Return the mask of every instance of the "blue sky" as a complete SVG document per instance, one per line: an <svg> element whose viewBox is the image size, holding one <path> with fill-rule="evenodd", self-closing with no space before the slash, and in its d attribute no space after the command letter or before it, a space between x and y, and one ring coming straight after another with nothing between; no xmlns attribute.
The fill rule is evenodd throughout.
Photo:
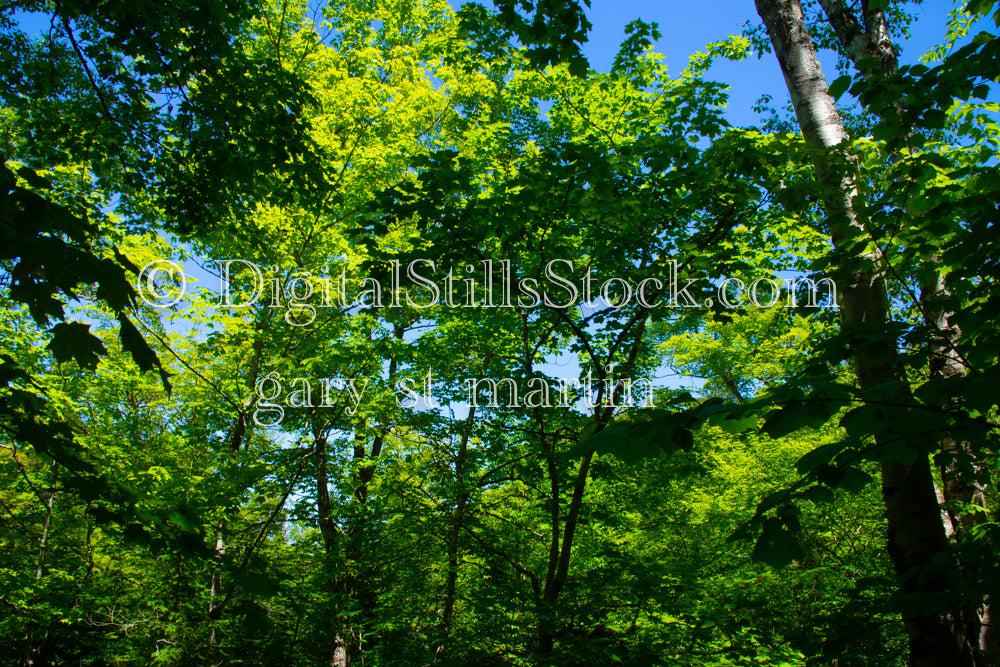
<svg viewBox="0 0 1000 667"><path fill-rule="evenodd" d="M593 69L607 71L624 36L624 25L639 17L648 22L657 21L662 37L655 45L655 50L664 55L669 74L677 76L685 67L690 55L704 50L707 44L741 32L745 21L759 22L753 0L592 0L592 7L588 14L594 26L584 50ZM774 99L774 106L780 107L787 98L784 82L774 54L765 54L763 58L736 63L725 61L716 62L707 77L731 85L728 118L735 125L754 125L757 119L751 108L762 93L770 93ZM925 0L922 5L911 7L916 19L911 26L911 39L905 42L901 62L912 63L934 46L944 41L947 30L948 13L954 5L950 0ZM824 53L821 57L828 80L835 79L835 58L832 53Z"/></svg>

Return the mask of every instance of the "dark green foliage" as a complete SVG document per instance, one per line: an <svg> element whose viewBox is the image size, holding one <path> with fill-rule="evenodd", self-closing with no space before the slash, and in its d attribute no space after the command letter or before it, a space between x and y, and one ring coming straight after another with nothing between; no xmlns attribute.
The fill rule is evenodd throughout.
<svg viewBox="0 0 1000 667"><path fill-rule="evenodd" d="M580 50L590 26L580 2L512 0L450 14L444 2L337 2L311 17L303 3L20 2L51 17L49 34L27 35L2 10L0 217L0 332L0 653L18 664L314 665L463 665L906 665L905 619L928 610L971 619L984 599L1000 597L995 473L1000 395L997 210L996 38L985 32L932 67L915 64L877 81L868 63L832 82L829 94L860 99L865 111L845 155L830 157L830 175L857 174L857 227L832 250L811 146L794 134L731 128L723 118L724 86L701 79L705 62L672 80L647 46L660 37L656 25L633 21L610 73L591 72ZM987 490L983 499L941 505L958 527L932 565L898 579L889 556L879 470L933 456L936 479ZM144 306L134 283L141 265L160 256L192 266L243 257L267 274L258 302L230 310L190 292L176 311ZM877 267L889 277L890 318L847 325L785 284L772 289L775 305L727 307L716 288L726 276L752 283L790 274L848 282ZM337 293L393 284L413 261L429 274L440 284L451 270L458 304L423 304L428 287L341 305ZM899 353L899 373L861 389L853 360L882 358ZM650 294L659 306L615 299L647 277L694 285L686 296L661 285ZM469 378L498 380L496 397L469 408ZM931 308L918 292L939 274L946 289ZM936 311L954 313L955 336L943 344ZM962 362L962 373L935 373L945 348ZM611 296L582 306L583 292L607 281ZM697 375L704 383L686 392L663 377ZM896 36L904 15L896 3L866 3L887 9ZM929 595L910 586L921 576L943 583ZM233 291L254 292L247 271L233 281ZM987 15L995 3L973 1L968 10ZM507 290L515 304L485 306ZM554 282L547 265L568 269ZM711 53L738 53L737 41Z"/></svg>

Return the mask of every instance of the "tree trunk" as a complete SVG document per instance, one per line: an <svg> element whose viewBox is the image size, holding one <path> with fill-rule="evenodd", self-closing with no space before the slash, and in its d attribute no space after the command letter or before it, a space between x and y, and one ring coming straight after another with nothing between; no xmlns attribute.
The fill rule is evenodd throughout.
<svg viewBox="0 0 1000 667"><path fill-rule="evenodd" d="M314 452L317 468L316 478L318 523L326 558L326 591L331 598L340 594L342 586L334 572L340 544L339 529L333 517L332 508L329 492L327 442L326 434L319 429L313 432L314 444ZM330 651L330 667L348 667L350 663L350 654L340 626L340 614L336 614L331 630Z"/></svg>
<svg viewBox="0 0 1000 667"><path fill-rule="evenodd" d="M870 81L890 75L898 70L898 56L891 40L884 10L862 3L860 19L842 0L820 0L829 23L847 55L855 65L865 58L874 59L878 67L863 72ZM950 295L939 270L940 258L932 255L924 259L930 277L922 287L921 304L926 323L931 329L929 374L931 378L944 378L965 374L966 368L955 347L961 333L951 321L952 315L942 305ZM943 485L938 498L940 503L951 501L967 506L972 504L985 509L985 486L978 482L968 482L958 478L956 460L975 460L971 444L946 437L941 440L941 451L954 459L940 469ZM977 664L982 663L979 652L997 648L996 632L985 619L992 616L988 601L980 600L964 613L968 640L976 656ZM957 512L942 509L946 536L960 538L983 519L983 512Z"/></svg>
<svg viewBox="0 0 1000 667"><path fill-rule="evenodd" d="M45 574L45 564L48 553L54 502L59 471L59 466L57 462L52 462L50 467L51 473L51 481L48 489L44 491L31 487L45 509L45 516L36 559L36 570L34 578L37 586ZM29 628L23 640L19 665L26 667L45 663L44 659L38 659L48 638L49 633L47 628L40 643L35 641L35 635L39 625L33 618L29 623Z"/></svg>
<svg viewBox="0 0 1000 667"><path fill-rule="evenodd" d="M223 583L221 567L217 566L212 569L209 604L209 616L210 628L208 644L210 652L214 652L219 642L217 634L218 616L216 609L222 595L222 587ZM222 519L217 529L215 545L215 554L220 562L225 555L225 536L226 520Z"/></svg>
<svg viewBox="0 0 1000 667"><path fill-rule="evenodd" d="M779 61L804 138L815 148L814 163L819 181L830 190L823 201L832 241L839 248L844 248L852 238L869 235L854 213L853 200L856 190L846 152L848 136L837 113L797 0L756 0L756 5ZM910 466L890 460L881 464L882 487L888 525L888 549L903 593L933 595L947 589L947 578L933 564L934 557L948 549L928 458L921 454ZM873 253L856 252L842 260L842 275L849 283L841 288L843 326L854 329L878 327L888 322L888 300L884 276L878 268L881 258ZM958 667L972 664L964 639L964 628L949 615L915 610L904 615L909 642L911 664L917 667ZM856 352L855 365L862 389L905 378L895 344L869 344ZM910 391L905 387L893 396L897 399L907 399ZM869 270L856 270L867 263L876 268Z"/></svg>
<svg viewBox="0 0 1000 667"><path fill-rule="evenodd" d="M573 483L572 493L565 515L560 537L559 490L554 440L547 446L542 445L546 456L551 486L552 521L552 534L548 567L540 603L538 627L539 652L544 655L552 652L557 631L556 604L568 578L575 533L578 525L595 450L591 449L582 455ZM595 423L594 433L601 431L610 423L621 397L623 386L620 382L614 381L610 396L605 394L610 366L604 363L593 363L599 369L597 380L598 390L594 399L593 416ZM619 369L620 376L627 377L634 365L641 346L649 311L647 310L643 317L634 322L634 333L626 362ZM525 368L529 375L532 371L530 355L527 355ZM536 416L541 427L543 416L536 411ZM539 428L545 443L545 428ZM612 359L609 353L607 363ZM599 361L592 356L593 362Z"/></svg>
<svg viewBox="0 0 1000 667"><path fill-rule="evenodd" d="M466 481L465 466L469 440L473 431L476 407L471 404L455 459L455 481L459 491L448 537L447 556L447 574L441 624L441 640L435 652L435 664L443 658L449 642L456 598L459 560L459 537L464 525L465 513L469 498L469 494L465 487Z"/></svg>
<svg viewBox="0 0 1000 667"><path fill-rule="evenodd" d="M985 519L985 512L966 509L971 507L986 508L985 486L976 481L968 481L959 474L962 461L971 462L975 469L979 466L970 443L947 436L941 441L941 451L947 458L940 470L942 482L942 499L948 504L943 511L946 529L950 528L949 537L960 540L968 537L971 530ZM935 273L932 282L924 287L921 294L925 315L932 330L930 378L947 378L965 374L965 366L954 347L960 335L958 328L949 321L953 314L944 311L939 304L949 295L940 275ZM972 601L962 612L962 623L966 631L966 641L971 648L977 667L985 667L990 664L990 656L1000 651L1000 633L991 620L994 616L989 598ZM963 509L956 509L953 505L958 505Z"/></svg>

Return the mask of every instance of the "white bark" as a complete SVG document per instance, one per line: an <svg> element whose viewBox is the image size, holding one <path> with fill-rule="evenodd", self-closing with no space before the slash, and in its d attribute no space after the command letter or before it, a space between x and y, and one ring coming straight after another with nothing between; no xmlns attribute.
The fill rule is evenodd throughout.
<svg viewBox="0 0 1000 667"><path fill-rule="evenodd" d="M832 99L798 0L755 0L783 73L800 126L807 141L815 148L814 159L818 180L831 191L823 200L832 241L841 250L847 249L846 240L861 234L868 236L854 212L856 190L846 144L848 137ZM948 548L928 458L921 455L911 466L888 460L881 465L883 494L888 525L888 549L904 593L930 596L947 589L947 576L933 568L934 557ZM962 626L950 616L914 611L904 618L909 639L911 664L915 667L963 667L971 664ZM842 314L845 327L861 326L876 327L888 321L888 300L884 278L878 270L857 269L870 263L878 267L877 257L856 251L843 257L842 276L850 276L849 284L842 286ZM854 362L862 389L905 378L894 344L857 350ZM909 391L905 388L891 398L909 399ZM866 17L873 27L879 25L878 17ZM914 576L916 572L927 573L922 577Z"/></svg>

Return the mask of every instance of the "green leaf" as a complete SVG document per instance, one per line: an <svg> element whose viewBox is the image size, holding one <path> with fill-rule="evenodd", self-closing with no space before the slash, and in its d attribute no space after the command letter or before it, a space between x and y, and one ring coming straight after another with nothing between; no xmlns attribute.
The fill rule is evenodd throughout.
<svg viewBox="0 0 1000 667"><path fill-rule="evenodd" d="M816 503L826 503L833 502L835 498L835 494L829 487L822 485L818 485L808 488L802 495L803 499Z"/></svg>
<svg viewBox="0 0 1000 667"><path fill-rule="evenodd" d="M840 480L837 486L853 493L860 491L868 484L873 481L871 476L864 472L856 468L851 467L843 470L843 476Z"/></svg>
<svg viewBox="0 0 1000 667"><path fill-rule="evenodd" d="M694 440L692 431L685 427L678 427L673 431L672 438L672 442L675 446L684 451L691 451L694 446Z"/></svg>
<svg viewBox="0 0 1000 667"><path fill-rule="evenodd" d="M258 573L238 573L234 575L234 582L241 588L248 593L265 597L272 597L280 592L280 587L269 577L264 574Z"/></svg>
<svg viewBox="0 0 1000 667"><path fill-rule="evenodd" d="M829 87L828 91L829 95L835 99L839 99L849 88L852 82L852 77L849 75L845 75L836 79Z"/></svg>
<svg viewBox="0 0 1000 667"><path fill-rule="evenodd" d="M972 377L964 380L965 385L962 392L963 397L970 408L982 412L987 412L994 405L1000 404L1000 380L995 375L983 377Z"/></svg>
<svg viewBox="0 0 1000 667"><path fill-rule="evenodd" d="M865 404L853 409L841 419L840 424L851 437L861 438L877 433L885 422L884 414L880 406Z"/></svg>
<svg viewBox="0 0 1000 667"><path fill-rule="evenodd" d="M805 404L801 402L793 402L779 410L770 414L761 428L770 438L777 439L783 437L817 422L816 414Z"/></svg>
<svg viewBox="0 0 1000 667"><path fill-rule="evenodd" d="M271 630L273 624L266 609L255 602L251 601L245 601L235 608L235 613L243 617L243 627L249 632L256 634L265 634Z"/></svg>
<svg viewBox="0 0 1000 667"><path fill-rule="evenodd" d="M52 183L47 179L38 175L35 171L25 166L17 171L18 176L25 180L28 184L37 189L52 189Z"/></svg>
<svg viewBox="0 0 1000 667"><path fill-rule="evenodd" d="M965 7L964 11L969 14L974 16L979 15L984 15L989 13L995 3L995 0L971 0Z"/></svg>
<svg viewBox="0 0 1000 667"><path fill-rule="evenodd" d="M751 557L754 562L763 562L777 569L781 569L796 560L801 559L804 555L803 550L794 536L785 527L781 520L774 518L770 518L765 521L762 533L755 544Z"/></svg>
<svg viewBox="0 0 1000 667"><path fill-rule="evenodd" d="M50 330L53 336L47 347L59 362L64 362L74 359L83 368L94 370L98 365L99 357L107 354L107 350L99 339L90 332L89 325L78 322L59 323Z"/></svg>
<svg viewBox="0 0 1000 667"><path fill-rule="evenodd" d="M128 543L138 545L148 545L151 539L149 534L143 526L137 523L131 523L123 530L123 536Z"/></svg>
<svg viewBox="0 0 1000 667"><path fill-rule="evenodd" d="M799 474L803 475L811 471L820 465L828 463L846 446L852 441L846 440L835 443L831 443L823 445L807 453L800 458L796 464L796 469Z"/></svg>
<svg viewBox="0 0 1000 667"><path fill-rule="evenodd" d="M162 367L157 356L136 328L125 315L119 315L121 341L124 349L129 352L136 363L143 372L157 368L160 374L161 380L165 389L169 394L172 389L168 379L169 375Z"/></svg>

